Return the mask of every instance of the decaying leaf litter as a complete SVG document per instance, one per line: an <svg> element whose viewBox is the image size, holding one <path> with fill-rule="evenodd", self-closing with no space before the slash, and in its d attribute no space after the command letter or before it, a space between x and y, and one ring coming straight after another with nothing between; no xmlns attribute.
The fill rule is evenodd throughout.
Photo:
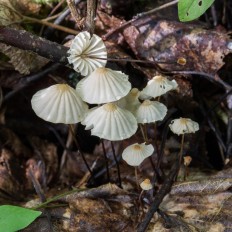
<svg viewBox="0 0 232 232"><path fill-rule="evenodd" d="M132 86L141 90L154 75L166 75L178 83L179 88L162 97L160 101L168 107L168 114L162 122L156 124L156 130L153 126L148 127L147 142L154 144L156 150L152 156L152 165L147 158L137 169L137 177L140 182L149 177L154 187L148 191L144 191L137 185L133 167L129 166L120 158L125 147L137 142L144 142L142 135L139 131L133 137L114 144L115 155L112 151L111 141L104 140L104 146L98 137L90 136L90 132L85 130L82 125L75 125L76 139L93 173L91 177L73 140L72 134L66 125L48 123L36 117L31 108L30 99L34 93L53 84L64 83L75 86L80 78L71 68L50 62L55 60L67 65L66 54L73 29L78 33L82 24L78 25L68 11L65 1L43 4L29 0L19 1L3 0L0 7L1 90L2 94L1 114L0 199L1 203L31 207L42 210L44 216L39 218L23 231L135 231L146 219L151 206L158 204L147 231L231 231L231 139L231 55L230 22L231 6L224 1L216 1L210 11L198 20L190 23L182 23L178 21L176 4L149 14L135 14L154 9L169 2L161 1L157 5L151 1L127 1L99 1L95 24L95 33L103 38L107 47L108 67L125 72L129 77ZM182 165L177 178L175 168L180 146L180 138L168 131L169 120L182 116L193 118L200 126L199 132L185 136L183 155L192 159L189 166ZM43 23L35 24L35 20L28 24L29 17L38 19L51 17L56 16L48 21L63 27L55 28ZM77 1L76 8L81 19L86 15L86 1ZM122 188L119 187L119 178L115 153L119 163ZM23 39L26 35L31 41L18 42L17 38ZM38 37L30 37L28 31L47 40L42 40ZM128 7L134 10L133 14L128 15ZM170 177L172 173L175 178L173 186ZM25 29L27 33L21 33L20 29ZM102 156L105 150L107 160ZM51 45L49 40L58 43ZM143 60L143 62L132 62L135 60ZM118 63L112 59L121 59ZM49 199L54 199L48 204Z"/></svg>

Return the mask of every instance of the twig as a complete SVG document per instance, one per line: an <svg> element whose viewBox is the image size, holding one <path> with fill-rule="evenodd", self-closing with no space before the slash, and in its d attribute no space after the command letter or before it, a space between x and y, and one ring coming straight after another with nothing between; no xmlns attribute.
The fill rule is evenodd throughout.
<svg viewBox="0 0 232 232"><path fill-rule="evenodd" d="M67 9L62 13L61 12L60 16L52 23L57 25L61 24L70 13L70 9L69 8ZM49 27L45 30L44 34L46 38L49 38L52 34L54 30L54 28ZM81 0L75 0L75 4L77 5Z"/></svg>
<svg viewBox="0 0 232 232"><path fill-rule="evenodd" d="M87 169L93 178L94 178L93 172L92 171L88 164L88 163L83 153L80 148L80 146L75 136L75 132L73 126L74 125L69 125L69 128L72 134L73 140L83 160Z"/></svg>
<svg viewBox="0 0 232 232"><path fill-rule="evenodd" d="M179 169L179 163L177 160L174 165L172 167L169 174L166 178L162 186L159 191L154 197L155 200L153 202L148 212L145 216L144 220L139 224L137 232L144 232L148 226L154 214L157 210L162 201L166 194L170 192L172 184L173 184L175 176L176 176Z"/></svg>
<svg viewBox="0 0 232 232"><path fill-rule="evenodd" d="M33 184L34 187L37 194L40 198L41 202L46 202L46 198L44 194L40 184L36 178L35 179L34 173L33 173L31 168L29 166L29 175ZM51 216L49 212L45 212L45 213L48 223L50 230L51 231L53 231L53 229L51 221Z"/></svg>
<svg viewBox="0 0 232 232"><path fill-rule="evenodd" d="M111 146L113 154L114 159L116 163L117 171L118 175L119 187L122 188L121 181L120 170L119 163L116 156L114 146L112 140L111 142Z"/></svg>
<svg viewBox="0 0 232 232"><path fill-rule="evenodd" d="M94 20L96 16L97 5L97 1L95 0L87 0L87 13L85 25L85 29L92 35L94 33L95 25L95 24Z"/></svg>
<svg viewBox="0 0 232 232"><path fill-rule="evenodd" d="M104 39L105 40L109 38L114 34L119 31L124 29L129 26L137 20L142 17L144 17L152 14L158 11L166 8L176 4L178 1L179 0L176 0L172 1L168 3L162 5L149 11L142 13L139 14L132 19L123 24L119 27L109 32L103 37Z"/></svg>
<svg viewBox="0 0 232 232"><path fill-rule="evenodd" d="M68 6L73 17L77 24L80 30L82 27L81 17L76 8L75 1L73 0L66 0Z"/></svg>
<svg viewBox="0 0 232 232"><path fill-rule="evenodd" d="M7 27L1 27L0 25L0 42L25 50L33 51L34 52L38 54L55 62L66 64L68 63L66 54L68 50L68 48L59 44L47 40L32 34L28 32L23 30L19 30Z"/></svg>
<svg viewBox="0 0 232 232"><path fill-rule="evenodd" d="M109 168L107 154L106 156L106 151L103 139L101 139L101 141L103 152L104 157L105 161L106 170L107 176L107 181L110 182Z"/></svg>
<svg viewBox="0 0 232 232"><path fill-rule="evenodd" d="M26 16L23 16L23 20L26 21L38 23L44 25L55 28L55 29L63 31L67 33L77 35L78 33L77 31L63 26L55 24L52 23L47 21L48 20L41 20L39 19Z"/></svg>

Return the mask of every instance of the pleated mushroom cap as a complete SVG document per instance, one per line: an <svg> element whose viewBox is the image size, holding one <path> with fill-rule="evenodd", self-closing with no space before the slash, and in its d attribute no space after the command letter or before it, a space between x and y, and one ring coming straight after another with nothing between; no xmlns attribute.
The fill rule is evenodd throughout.
<svg viewBox="0 0 232 232"><path fill-rule="evenodd" d="M139 107L140 103L138 99L140 92L137 88L132 88L128 94L125 97L121 98L118 102L117 100L117 105L120 106L120 107L128 110L134 114L137 108Z"/></svg>
<svg viewBox="0 0 232 232"><path fill-rule="evenodd" d="M127 163L128 164L132 166L139 166L147 157L151 156L154 151L154 147L150 144L151 145L147 145L144 143L140 144L136 143L134 144L133 144L124 149L123 154L122 152L122 157Z"/></svg>
<svg viewBox="0 0 232 232"><path fill-rule="evenodd" d="M178 135L183 134L190 133L194 133L199 130L199 124L196 122L188 118L178 118L180 119L176 119L172 120L169 126L172 132Z"/></svg>
<svg viewBox="0 0 232 232"><path fill-rule="evenodd" d="M55 123L59 123L72 124L80 122L84 117L87 112L88 108L87 104L83 102L79 95L73 88L66 84L56 84L44 89L39 91L33 95L31 102L32 108L39 117L47 121Z"/></svg>
<svg viewBox="0 0 232 232"><path fill-rule="evenodd" d="M76 89L80 95L83 100L91 104L100 104L117 101L118 100L127 95L131 88L131 84L128 80L128 76L119 71L115 71L107 68L101 67L103 68L98 68L94 71L87 77L82 79L77 85Z"/></svg>
<svg viewBox="0 0 232 232"><path fill-rule="evenodd" d="M150 96L154 98L155 98L164 94L171 90L176 89L178 85L177 84L175 80L170 81L167 77L163 76L155 76L148 82L146 87L141 91L141 97L144 96Z"/></svg>
<svg viewBox="0 0 232 232"><path fill-rule="evenodd" d="M140 183L140 186L143 190L147 191L153 188L152 184L151 183L150 179L146 179Z"/></svg>
<svg viewBox="0 0 232 232"><path fill-rule="evenodd" d="M145 100L138 108L136 111L135 116L137 120L138 123L149 123L158 121L163 120L167 113L167 107L163 104L156 101Z"/></svg>
<svg viewBox="0 0 232 232"><path fill-rule="evenodd" d="M135 118L132 113L126 110L122 109L113 103L107 103L100 107L96 107L95 109L90 110L86 117L82 122L83 125L86 125L86 129L91 129L91 134L108 140L114 141L118 141L123 140L132 136L136 131L138 126Z"/></svg>
<svg viewBox="0 0 232 232"><path fill-rule="evenodd" d="M91 36L89 32L85 31L84 32L80 32L73 40L69 50L68 51L68 55L69 53L68 59L69 63L74 65L73 66L74 70L81 73L81 75L86 76L93 72L96 68L105 66L107 61L106 59L107 57L107 51L102 39L98 36L94 34Z"/></svg>

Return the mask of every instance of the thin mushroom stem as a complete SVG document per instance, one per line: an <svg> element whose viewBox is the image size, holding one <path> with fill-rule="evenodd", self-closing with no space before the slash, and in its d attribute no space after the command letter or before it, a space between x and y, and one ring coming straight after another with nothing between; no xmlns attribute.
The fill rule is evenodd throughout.
<svg viewBox="0 0 232 232"><path fill-rule="evenodd" d="M115 151L115 150L112 140L111 142L111 146L114 158L114 159L116 163L117 171L118 175L119 187L122 188L121 181L120 170L119 163L116 156Z"/></svg>
<svg viewBox="0 0 232 232"><path fill-rule="evenodd" d="M84 155L80 149L79 143L78 142L75 136L75 133L73 125L69 124L69 128L72 134L73 140L75 144L78 149L79 153L80 153L83 160L86 166L86 167L91 175L93 177L94 177L93 173L87 162L87 160L86 160Z"/></svg>
<svg viewBox="0 0 232 232"><path fill-rule="evenodd" d="M106 156L106 151L103 139L101 139L101 141L103 152L104 157L105 161L106 170L107 174L107 181L110 182L109 168L107 154Z"/></svg>
<svg viewBox="0 0 232 232"><path fill-rule="evenodd" d="M135 167L135 173L136 183L139 190L138 174L138 169L139 168Z"/></svg>
<svg viewBox="0 0 232 232"><path fill-rule="evenodd" d="M179 156L179 167L180 167L182 159L183 153L184 139L184 135L183 133L181 140L181 144Z"/></svg>
<svg viewBox="0 0 232 232"><path fill-rule="evenodd" d="M158 124L154 123L154 143L156 148L157 156L160 157L159 147L157 141L157 125Z"/></svg>
<svg viewBox="0 0 232 232"><path fill-rule="evenodd" d="M143 128L142 124L139 124L140 129L142 134L143 140L144 138L144 142L146 142L145 134Z"/></svg>
<svg viewBox="0 0 232 232"><path fill-rule="evenodd" d="M142 124L139 124L140 129L145 143L147 142L144 130ZM149 160L154 171L155 173L156 171L155 165L151 157L149 157Z"/></svg>
<svg viewBox="0 0 232 232"><path fill-rule="evenodd" d="M146 142L148 142L148 131L147 124L145 122L144 127L145 141Z"/></svg>

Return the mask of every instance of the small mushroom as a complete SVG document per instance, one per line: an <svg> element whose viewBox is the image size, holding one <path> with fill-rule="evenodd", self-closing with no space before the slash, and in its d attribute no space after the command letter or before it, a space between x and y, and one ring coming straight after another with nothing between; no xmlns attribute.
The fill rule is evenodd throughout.
<svg viewBox="0 0 232 232"><path fill-rule="evenodd" d="M120 106L120 107L128 110L134 114L136 110L140 104L139 100L138 99L140 92L137 88L132 88L128 94L125 97L121 98L118 102L117 100L117 105Z"/></svg>
<svg viewBox="0 0 232 232"><path fill-rule="evenodd" d="M141 124L154 122L158 121L163 120L167 113L167 107L163 104L156 101L145 100L138 108L135 113L136 118L138 123L143 123Z"/></svg>
<svg viewBox="0 0 232 232"><path fill-rule="evenodd" d="M56 84L44 89L43 89L34 94L31 101L32 108L39 117L45 120L53 123L57 123L72 124L80 122L84 117L87 112L88 108L87 104L83 102L79 95L73 88L66 84Z"/></svg>
<svg viewBox="0 0 232 232"><path fill-rule="evenodd" d="M126 110L119 107L114 103L107 103L102 106L91 109L84 120L82 122L83 125L86 125L86 130L91 129L91 134L108 140L115 141L123 140L132 136L136 131L138 126L135 118L132 113Z"/></svg>
<svg viewBox="0 0 232 232"><path fill-rule="evenodd" d="M91 36L89 32L85 31L84 32L80 32L73 40L69 50L68 51L69 56L67 57L70 64L74 64L73 65L74 70L81 73L81 75L86 76L93 72L96 68L105 66L107 61L107 52L106 47L103 41L100 37L95 34Z"/></svg>
<svg viewBox="0 0 232 232"><path fill-rule="evenodd" d="M94 71L87 77L81 80L77 85L76 89L80 95L83 100L91 104L99 104L113 102L118 100L127 95L131 88L131 84L128 80L128 76L125 74L119 71L115 71L108 68L100 67L102 68L98 68Z"/></svg>
<svg viewBox="0 0 232 232"><path fill-rule="evenodd" d="M123 154L122 152L122 157L127 163L128 164L132 166L139 166L144 160L145 159L153 154L154 150L154 148L151 144L147 145L144 143L140 144L136 143L134 144L133 144L124 149Z"/></svg>
<svg viewBox="0 0 232 232"><path fill-rule="evenodd" d="M188 118L181 118L173 120L172 120L169 126L172 132L178 135L183 134L190 133L194 133L199 130L199 124L196 122Z"/></svg>
<svg viewBox="0 0 232 232"><path fill-rule="evenodd" d="M140 183L140 187L143 188L141 189L147 191L153 188L152 184L151 183L150 179L146 179Z"/></svg>
<svg viewBox="0 0 232 232"><path fill-rule="evenodd" d="M147 86L143 89L141 93L141 97L147 99L148 96L150 96L154 98L158 97L166 93L171 90L176 89L178 85L176 81L174 80L170 81L167 77L159 75L158 76L154 76L147 84Z"/></svg>

